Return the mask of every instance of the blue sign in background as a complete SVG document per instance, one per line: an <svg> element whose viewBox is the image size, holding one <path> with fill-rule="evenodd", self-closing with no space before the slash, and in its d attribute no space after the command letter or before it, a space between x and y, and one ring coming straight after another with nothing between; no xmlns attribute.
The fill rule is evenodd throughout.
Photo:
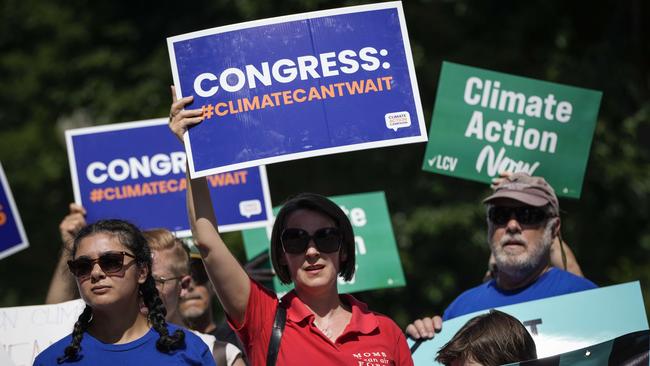
<svg viewBox="0 0 650 366"><path fill-rule="evenodd" d="M108 218L120 218L129 220L143 229L163 227L184 235L190 233L186 205L186 190L179 188L185 174L178 161L178 156L183 155L182 146L168 129L166 118L148 121L128 123L66 131L68 150L75 189L75 199L87 209L87 222ZM221 174L218 180L230 183L216 187L210 184L212 177L208 177L214 207L222 232L265 226L270 208L266 176L262 166L228 173ZM152 173L146 178L140 171L135 178L130 173L126 179L118 181L111 179L109 172L111 160L122 159L127 163L133 158L141 164L148 158L151 166L152 157L158 154L166 155L170 162L158 159L153 170L170 169L169 174L159 175ZM132 192L137 189L144 193L143 186L163 180L168 188L166 193L151 194L134 197ZM93 170L93 176L107 179L103 183L92 183L87 175L87 167L94 162L101 162L107 167ZM240 202L259 200L259 209L254 212L244 210L245 216L240 209ZM117 164L113 171L114 176L126 175L123 168L124 164ZM172 170L175 164L177 173ZM173 193L168 187L175 188Z"/></svg>
<svg viewBox="0 0 650 366"><path fill-rule="evenodd" d="M23 230L19 214L16 210L15 205L13 201L13 197L1 164L0 165L0 259L27 247L28 243Z"/></svg>
<svg viewBox="0 0 650 366"><path fill-rule="evenodd" d="M398 8L392 8L318 17L257 26L179 40L182 36L171 38L169 42L177 69L180 96L194 95L194 101L190 109L232 100L237 107L237 100L277 92L290 91L333 84L392 76L389 90L351 95L345 92L343 96L289 104L222 116L213 116L190 130L189 135L194 171L200 176L210 169L290 154L312 152L307 156L322 155L317 150L369 143L381 144L356 149L398 144L393 140L414 137L426 142L424 122L420 121L421 107L414 76L409 70L410 55L406 50ZM317 58L323 53L352 50L358 53L363 47L374 47L381 65L375 71L366 71L361 67L350 75L339 70L339 75L323 77L320 65L315 69L322 77L301 80L300 74L291 82L283 83L273 79L269 87L256 80L256 88L250 88L247 82L239 91L229 92L220 87L214 96L204 98L196 94L194 88L195 78L204 73L212 73L217 76L227 68L237 68L245 72L245 65L253 65L260 71L262 62L268 62L269 68L280 59L296 60L299 56L311 55ZM394 130L386 127L385 114L408 111L412 125ZM219 81L203 81L203 90L219 85ZM335 56L336 65L331 70L338 70L342 65Z"/></svg>

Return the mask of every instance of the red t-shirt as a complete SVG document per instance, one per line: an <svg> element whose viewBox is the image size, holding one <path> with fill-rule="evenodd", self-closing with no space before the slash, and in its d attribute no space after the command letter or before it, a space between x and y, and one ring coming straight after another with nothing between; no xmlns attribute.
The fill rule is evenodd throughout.
<svg viewBox="0 0 650 366"><path fill-rule="evenodd" d="M402 330L389 318L383 315L369 311L366 304L359 301L350 295L340 295L343 302L349 305L352 311L352 318L341 335L333 342L320 332L313 322L315 316L296 295L294 290L282 298L283 304L287 304L287 319L281 342L277 361L277 365L350 365L359 366L414 365ZM230 323L244 343L251 366L265 366L268 347L276 309L279 303L274 293L251 280L251 290L244 320L239 328Z"/></svg>

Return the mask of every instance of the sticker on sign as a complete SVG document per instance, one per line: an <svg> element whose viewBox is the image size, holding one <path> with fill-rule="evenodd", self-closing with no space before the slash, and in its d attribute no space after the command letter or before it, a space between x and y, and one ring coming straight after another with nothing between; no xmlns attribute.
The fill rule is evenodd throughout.
<svg viewBox="0 0 650 366"><path fill-rule="evenodd" d="M241 215L249 218L254 215L262 214L262 205L260 200L247 200L239 202L239 210Z"/></svg>
<svg viewBox="0 0 650 366"><path fill-rule="evenodd" d="M411 126L411 122L410 115L408 111L404 111L398 112L389 113L385 115L385 119L386 127L395 131L396 132L399 128L403 128Z"/></svg>

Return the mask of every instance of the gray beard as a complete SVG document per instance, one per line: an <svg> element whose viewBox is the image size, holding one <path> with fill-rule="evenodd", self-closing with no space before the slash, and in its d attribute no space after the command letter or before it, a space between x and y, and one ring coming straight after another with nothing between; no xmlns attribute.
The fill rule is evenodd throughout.
<svg viewBox="0 0 650 366"><path fill-rule="evenodd" d="M507 254L500 249L507 242L518 242L527 245L528 243L522 234L512 235L506 234L500 240L497 246L492 246L498 272L507 273L510 278L517 280L524 280L529 277L535 270L539 269L548 258L553 239L552 232L552 221L549 220L544 230L543 236L540 238L540 242L533 248L526 246L530 250L526 253L515 256Z"/></svg>
<svg viewBox="0 0 650 366"><path fill-rule="evenodd" d="M191 307L188 309L184 310L181 314L182 318L185 319L192 321L193 320L199 318L204 315L206 311L201 310L199 307Z"/></svg>

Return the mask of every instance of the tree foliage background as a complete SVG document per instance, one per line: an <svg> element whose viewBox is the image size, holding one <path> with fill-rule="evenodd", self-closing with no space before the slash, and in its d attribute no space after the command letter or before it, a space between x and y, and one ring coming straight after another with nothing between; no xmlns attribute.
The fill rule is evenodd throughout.
<svg viewBox="0 0 650 366"><path fill-rule="evenodd" d="M165 37L207 28L261 18L363 3L358 1L292 0L219 0L184 2L154 1L0 0L0 159L8 177L30 241L30 248L0 261L0 306L42 304L60 247L58 225L73 198L63 132L69 128L166 116L169 110L171 77ZM409 0L404 5L425 117L429 122L442 60L604 91L581 200L562 200L564 237L573 247L587 277L602 286L640 279L646 299L650 299L650 54L648 3L642 0L575 2L556 0L515 1ZM461 291L480 282L488 260L484 212L479 200L490 191L483 185L423 172L420 168L425 144L414 144L276 164L268 167L273 203L278 205L288 196L304 190L335 195L381 190L386 191L408 287L359 294L373 309L392 315L402 326L415 316L440 312ZM239 234L228 236L238 254L243 258Z"/></svg>

